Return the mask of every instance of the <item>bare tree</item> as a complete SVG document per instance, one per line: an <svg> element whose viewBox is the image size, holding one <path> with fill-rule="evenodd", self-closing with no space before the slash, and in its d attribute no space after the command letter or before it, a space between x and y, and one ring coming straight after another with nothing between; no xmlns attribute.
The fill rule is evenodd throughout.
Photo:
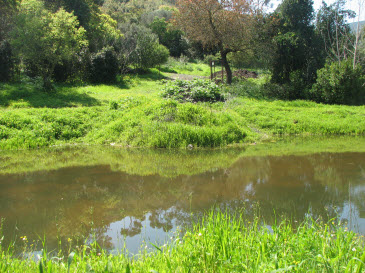
<svg viewBox="0 0 365 273"><path fill-rule="evenodd" d="M354 50L353 65L354 69L355 67L359 61L359 55L358 51L359 47L359 43L361 34L360 25L360 18L363 11L362 10L363 6L364 8L365 0L359 0L357 1L358 7L357 24L355 37Z"/></svg>

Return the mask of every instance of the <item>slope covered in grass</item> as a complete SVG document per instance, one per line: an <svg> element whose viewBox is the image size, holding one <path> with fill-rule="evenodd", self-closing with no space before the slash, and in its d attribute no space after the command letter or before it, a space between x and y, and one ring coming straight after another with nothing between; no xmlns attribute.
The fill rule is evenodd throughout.
<svg viewBox="0 0 365 273"><path fill-rule="evenodd" d="M79 86L71 86L59 85L53 93L44 93L33 83L4 84L0 86L0 149L5 150L44 147L55 145L79 143L88 144L108 144L137 147L160 147L167 148L186 147L190 144L196 147L223 147L231 144L250 143L285 135L363 135L365 131L365 106L350 106L324 105L306 101L271 101L250 98L246 96L236 96L234 92L226 94L226 101L213 103L204 102L184 103L161 97L161 91L165 88L160 76L155 70L155 73L127 78L115 85ZM204 90L200 90L199 96L204 96Z"/></svg>

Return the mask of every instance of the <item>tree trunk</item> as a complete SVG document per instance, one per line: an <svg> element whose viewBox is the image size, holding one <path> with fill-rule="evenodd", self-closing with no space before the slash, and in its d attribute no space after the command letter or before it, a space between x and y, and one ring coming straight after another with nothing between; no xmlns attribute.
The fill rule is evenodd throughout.
<svg viewBox="0 0 365 273"><path fill-rule="evenodd" d="M232 72L230 68L229 64L227 60L227 53L229 53L224 50L221 50L221 54L222 64L224 67L226 71L227 79L227 84L231 84L232 82Z"/></svg>
<svg viewBox="0 0 365 273"><path fill-rule="evenodd" d="M46 76L44 76L43 79L43 88L45 92L49 92L52 91L54 87L53 88L52 82L50 77Z"/></svg>

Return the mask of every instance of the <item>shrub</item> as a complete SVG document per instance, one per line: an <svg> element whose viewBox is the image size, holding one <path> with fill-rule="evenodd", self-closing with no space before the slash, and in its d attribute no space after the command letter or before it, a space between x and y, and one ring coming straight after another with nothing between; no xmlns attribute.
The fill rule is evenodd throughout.
<svg viewBox="0 0 365 273"><path fill-rule="evenodd" d="M331 104L347 104L354 105L363 104L365 101L365 94L364 77L360 66L353 67L351 60L346 60L339 63L335 62L326 64L324 68L317 71L317 82L312 86L311 92L312 98L318 102L321 102Z"/></svg>
<svg viewBox="0 0 365 273"><path fill-rule="evenodd" d="M118 60L116 55L114 51L111 47L107 47L96 53L91 55L90 64L90 80L95 83L106 83L115 81L117 75L119 71Z"/></svg>
<svg viewBox="0 0 365 273"><path fill-rule="evenodd" d="M162 95L162 97L166 98L170 98L184 102L184 101L189 102L211 102L211 103L219 101L226 101L223 95L220 91L220 87L216 84L210 81L198 80L188 81L177 80L173 82L171 81L166 83Z"/></svg>
<svg viewBox="0 0 365 273"><path fill-rule="evenodd" d="M15 19L15 25L11 34L12 37L11 42L12 47L17 56L19 56L25 64L31 64L33 71L42 78L44 90L49 91L53 89L52 80L54 69L56 65L72 59L75 55L80 53L85 49L88 44L86 37L86 30L79 26L78 18L73 13L69 13L61 8L55 13L48 11L45 7L43 1L26 0L21 1L17 15Z"/></svg>
<svg viewBox="0 0 365 273"><path fill-rule="evenodd" d="M148 68L152 68L156 66L164 63L168 60L169 54L168 49L164 46L159 44L158 40L158 36L154 34L151 30L143 26L138 25L134 24L130 24L127 26L122 27L124 34L124 39L121 40L121 51L125 52L127 64L132 64L136 68L140 70L147 70Z"/></svg>
<svg viewBox="0 0 365 273"><path fill-rule="evenodd" d="M74 56L71 60L65 60L55 66L53 75L53 79L57 82L80 82L88 80L88 72L90 61L87 56L89 54L79 54Z"/></svg>

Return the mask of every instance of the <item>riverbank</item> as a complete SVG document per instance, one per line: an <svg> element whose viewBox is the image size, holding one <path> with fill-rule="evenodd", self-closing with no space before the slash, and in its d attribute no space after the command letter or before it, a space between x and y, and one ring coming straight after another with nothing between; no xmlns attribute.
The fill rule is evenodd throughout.
<svg viewBox="0 0 365 273"><path fill-rule="evenodd" d="M255 99L231 94L226 90L227 101L212 103L203 102L193 103L180 103L174 100L162 98L160 94L165 85L157 72L145 75L128 78L116 85L78 86L57 86L55 92L48 94L40 91L35 83L26 82L15 84L5 84L0 86L0 150L26 149L69 144L103 144L127 147L184 148L190 145L194 147L222 147L234 144L252 143L289 135L303 136L308 135L365 135L365 106L351 106L325 105L307 101L272 101Z"/></svg>
<svg viewBox="0 0 365 273"><path fill-rule="evenodd" d="M73 249L71 240L68 253L54 252L52 258L45 250L34 257L27 259L18 259L9 251L0 247L0 272L7 272L281 272L285 271L298 272L363 272L365 257L364 241L363 237L349 231L334 219L327 222L319 220L315 221L309 218L301 223L292 223L285 219L272 226L266 226L258 216L253 222L244 222L244 210L234 216L226 212L213 211L187 231L183 237L176 237L162 246L154 246L155 252L141 251L139 255L131 258L125 253L118 255L111 255L92 241L87 245L77 249ZM29 253L30 249L24 248L24 254Z"/></svg>

